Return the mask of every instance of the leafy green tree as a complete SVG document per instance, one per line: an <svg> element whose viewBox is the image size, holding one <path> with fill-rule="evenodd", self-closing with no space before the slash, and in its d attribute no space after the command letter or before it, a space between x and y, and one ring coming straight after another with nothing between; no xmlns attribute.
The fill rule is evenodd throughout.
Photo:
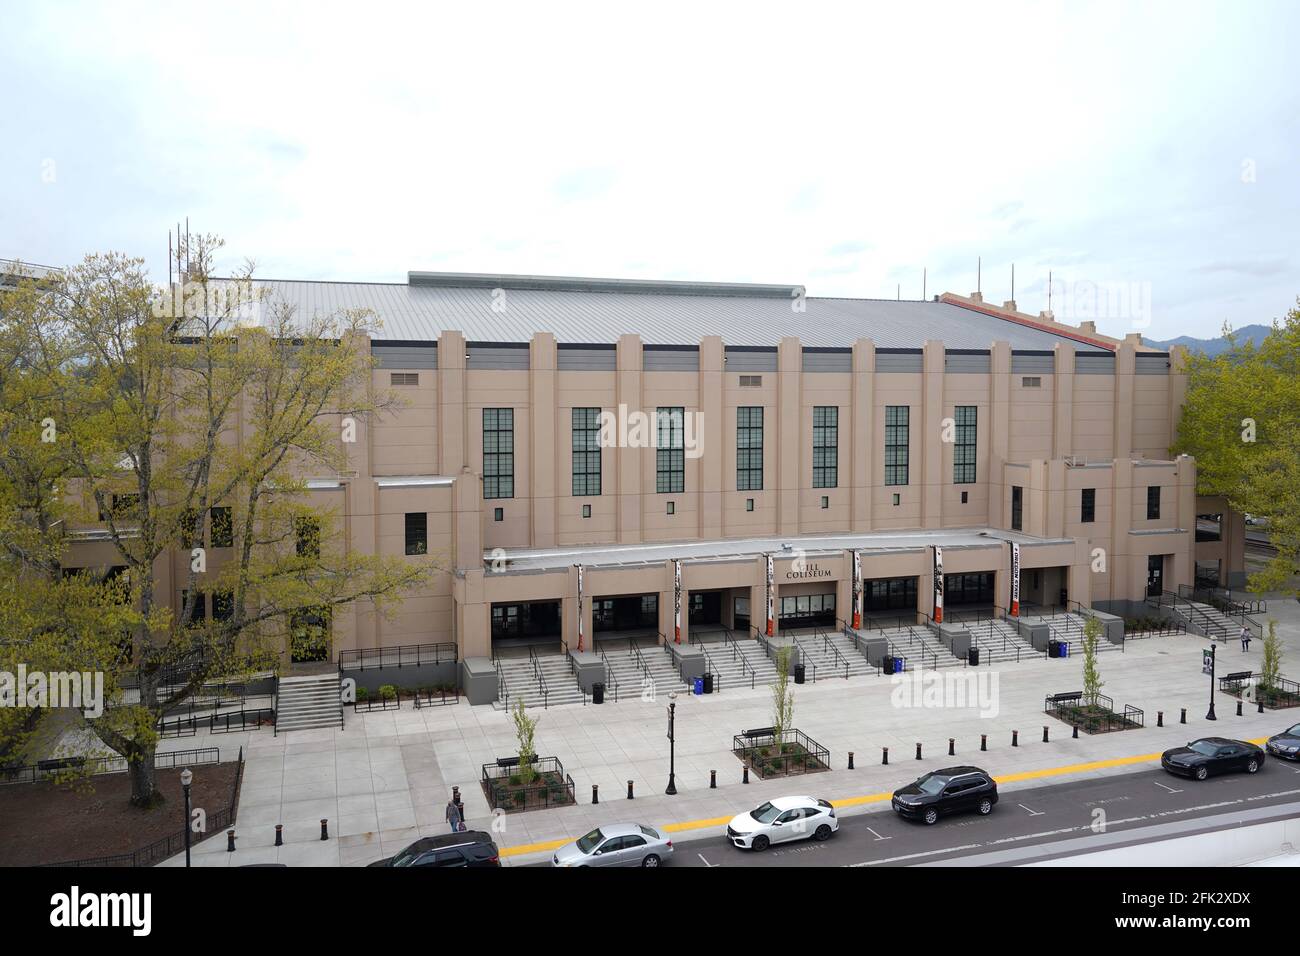
<svg viewBox="0 0 1300 956"><path fill-rule="evenodd" d="M1263 651L1259 682L1260 688L1266 695L1279 687L1283 649L1281 638L1277 635L1276 620L1270 618L1263 642Z"/></svg>
<svg viewBox="0 0 1300 956"><path fill-rule="evenodd" d="M1224 496L1234 510L1265 518L1277 553L1264 569L1250 577L1252 590L1297 592L1291 578L1300 558L1300 308L1292 309L1260 344L1233 341L1228 351L1212 359L1196 352L1187 363L1188 387L1173 452L1191 454L1197 459L1199 494Z"/></svg>
<svg viewBox="0 0 1300 956"><path fill-rule="evenodd" d="M516 731L520 781L526 786L532 782L536 775L533 762L536 756L534 737L539 718L534 718L528 715L522 698L517 697L511 708L511 716Z"/></svg>
<svg viewBox="0 0 1300 956"><path fill-rule="evenodd" d="M776 651L775 660L776 677L772 685L773 725L778 743L782 740L784 733L793 726L793 694L789 685L790 666L792 649L787 645Z"/></svg>
<svg viewBox="0 0 1300 956"><path fill-rule="evenodd" d="M1087 614L1084 625L1082 641L1083 659L1083 687L1084 701L1089 704L1096 704L1104 683L1100 678L1097 662L1099 640L1102 632L1102 625L1096 617Z"/></svg>
<svg viewBox="0 0 1300 956"><path fill-rule="evenodd" d="M0 567L13 596L30 582L55 592L78 527L100 527L129 598L95 631L42 630L37 608L26 611L51 654L104 673L113 694L103 715L88 722L98 739L129 761L133 803L146 807L159 799L153 767L160 717L199 692L203 684L282 664L288 631L304 620L319 622L340 606L369 601L383 614L406 591L427 583L436 562L355 553L343 546L334 514L310 505L304 476L351 471L347 428L386 412L397 400L374 390L365 336L376 322L367 312L301 315L257 290L251 265L219 279L212 268L221 241L204 236L183 252L189 265L173 297L151 286L141 261L114 254L96 255L41 282L27 280L0 296L0 367L11 381L0 385L21 400L0 418L0 432L20 436L0 457L0 541L10 559ZM218 516L229 539L209 554L204 530L217 529ZM192 558L177 582L169 566L177 554ZM173 614L174 591L186 596Z"/></svg>

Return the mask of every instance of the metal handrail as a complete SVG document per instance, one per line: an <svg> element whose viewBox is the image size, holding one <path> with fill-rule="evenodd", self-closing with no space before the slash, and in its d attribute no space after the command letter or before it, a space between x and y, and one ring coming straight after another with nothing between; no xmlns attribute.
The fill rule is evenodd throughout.
<svg viewBox="0 0 1300 956"><path fill-rule="evenodd" d="M800 655L800 662L802 663L806 662L808 658L808 654L796 635L792 633L789 636L792 643L799 649ZM817 681L816 670L817 672L815 661L812 665L813 674L812 678L814 685ZM805 669L808 665L805 663Z"/></svg>
<svg viewBox="0 0 1300 956"><path fill-rule="evenodd" d="M850 678L849 665L847 661L830 642L829 636L819 629L814 632L821 636L823 640L824 650L828 650L834 655L837 666L842 666L844 669L844 676L846 680Z"/></svg>
<svg viewBox="0 0 1300 956"><path fill-rule="evenodd" d="M498 684L497 693L498 697L507 708L509 707L509 691L505 679L500 659L496 657L492 658L498 678Z"/></svg>
<svg viewBox="0 0 1300 956"><path fill-rule="evenodd" d="M614 692L614 701L618 703L618 681L605 650L602 645L599 649L599 653L606 666L606 678Z"/></svg>
<svg viewBox="0 0 1300 956"><path fill-rule="evenodd" d="M730 629L723 627L724 641L731 646L733 663L739 660L742 670L742 675L748 673L751 679L751 689L756 688L756 673L744 654Z"/></svg>
<svg viewBox="0 0 1300 956"><path fill-rule="evenodd" d="M538 684L538 688L543 698L543 703L544 709L549 709L549 690L543 673L541 669L540 660L537 655L534 648L531 644L529 647L529 654L533 667L534 674Z"/></svg>

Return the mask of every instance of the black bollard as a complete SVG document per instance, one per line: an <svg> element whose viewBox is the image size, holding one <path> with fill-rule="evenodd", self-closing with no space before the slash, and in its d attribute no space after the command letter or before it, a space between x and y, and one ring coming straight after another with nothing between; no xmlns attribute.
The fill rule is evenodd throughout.
<svg viewBox="0 0 1300 956"><path fill-rule="evenodd" d="M710 789L716 789L717 786L716 781L716 770L710 770Z"/></svg>
<svg viewBox="0 0 1300 956"><path fill-rule="evenodd" d="M981 740L980 751L987 751L987 734L981 734Z"/></svg>
<svg viewBox="0 0 1300 956"><path fill-rule="evenodd" d="M848 769L854 769L854 752L850 751L848 754Z"/></svg>
<svg viewBox="0 0 1300 956"><path fill-rule="evenodd" d="M1257 698L1257 712L1261 714L1265 712L1265 707L1264 702L1262 698Z"/></svg>
<svg viewBox="0 0 1300 956"><path fill-rule="evenodd" d="M593 783L592 788L592 798L591 802L594 806L599 803L598 790L598 785Z"/></svg>
<svg viewBox="0 0 1300 956"><path fill-rule="evenodd" d="M320 822L321 826L321 833L320 840L325 841L329 839L328 833L327 820L326 818L322 818Z"/></svg>
<svg viewBox="0 0 1300 956"><path fill-rule="evenodd" d="M948 756L952 756L955 755L955 738L949 738Z"/></svg>
<svg viewBox="0 0 1300 956"><path fill-rule="evenodd" d="M888 747L882 747L882 765L888 765L889 759L888 761L889 751Z"/></svg>
<svg viewBox="0 0 1300 956"><path fill-rule="evenodd" d="M749 768L747 765L742 768L742 784L749 784Z"/></svg>
<svg viewBox="0 0 1300 956"><path fill-rule="evenodd" d="M1078 739L1079 735L1079 728L1077 724L1073 725L1072 739Z"/></svg>
<svg viewBox="0 0 1300 956"><path fill-rule="evenodd" d="M1043 726L1042 742L1049 742L1049 730L1048 726Z"/></svg>
<svg viewBox="0 0 1300 956"><path fill-rule="evenodd" d="M1238 699L1236 705L1236 716L1243 716L1243 703L1241 699Z"/></svg>
<svg viewBox="0 0 1300 956"><path fill-rule="evenodd" d="M1186 716L1186 707L1181 708L1180 723L1185 724L1187 723Z"/></svg>
<svg viewBox="0 0 1300 956"><path fill-rule="evenodd" d="M1163 711L1157 711L1157 727L1164 727L1163 718Z"/></svg>
<svg viewBox="0 0 1300 956"><path fill-rule="evenodd" d="M1018 730L1013 730L1012 739L1012 747L1018 747Z"/></svg>
<svg viewBox="0 0 1300 956"><path fill-rule="evenodd" d="M227 831L228 843L227 852L235 852L235 829L231 829Z"/></svg>
<svg viewBox="0 0 1300 956"><path fill-rule="evenodd" d="M916 745L915 758L917 761L922 760L922 745L919 741Z"/></svg>
<svg viewBox="0 0 1300 956"><path fill-rule="evenodd" d="M282 825L275 825L275 839L274 846L278 847L283 845L282 832Z"/></svg>
<svg viewBox="0 0 1300 956"><path fill-rule="evenodd" d="M634 799L634 788L632 780L627 780L627 799L631 800Z"/></svg>

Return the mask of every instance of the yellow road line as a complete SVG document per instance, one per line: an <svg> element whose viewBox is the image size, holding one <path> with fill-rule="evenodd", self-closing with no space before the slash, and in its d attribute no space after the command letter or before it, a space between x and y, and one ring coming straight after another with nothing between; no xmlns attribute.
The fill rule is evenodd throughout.
<svg viewBox="0 0 1300 956"><path fill-rule="evenodd" d="M1093 761L995 776L994 780L1000 784L1040 779L1096 770L1140 764L1160 760L1161 752ZM500 856L507 857L553 851L576 838L556 840L500 849ZM731 820L730 816L672 823L661 828L668 832L677 833L724 826ZM838 808L859 806L889 801L892 796L892 791L837 799L830 802ZM1252 738L1248 742L1261 745L1267 738Z"/></svg>

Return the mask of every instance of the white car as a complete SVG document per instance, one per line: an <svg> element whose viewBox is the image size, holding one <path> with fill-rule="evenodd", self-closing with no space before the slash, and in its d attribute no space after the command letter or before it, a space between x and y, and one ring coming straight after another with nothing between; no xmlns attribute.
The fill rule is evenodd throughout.
<svg viewBox="0 0 1300 956"><path fill-rule="evenodd" d="M838 829L839 824L833 806L827 800L805 796L777 797L751 811L738 815L731 820L727 828L727 838L735 847L761 851L774 844L811 838L821 841L829 839Z"/></svg>

